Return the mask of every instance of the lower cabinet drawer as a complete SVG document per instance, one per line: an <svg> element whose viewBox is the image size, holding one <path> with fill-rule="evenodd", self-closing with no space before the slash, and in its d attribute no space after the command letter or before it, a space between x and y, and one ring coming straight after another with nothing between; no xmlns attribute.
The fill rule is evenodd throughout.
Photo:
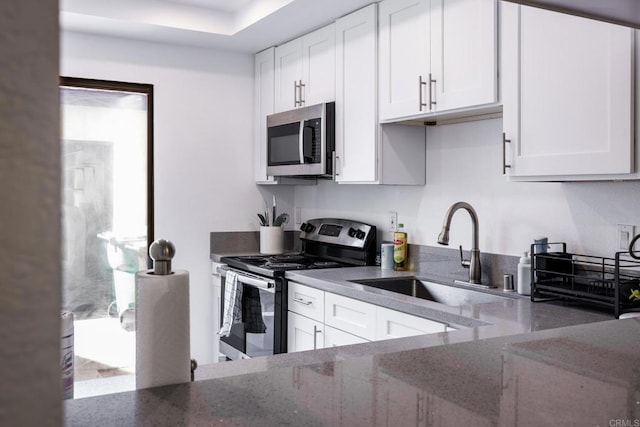
<svg viewBox="0 0 640 427"><path fill-rule="evenodd" d="M324 322L324 291L293 282L289 282L288 287L287 301L288 305L288 310L316 320L320 322Z"/></svg>
<svg viewBox="0 0 640 427"><path fill-rule="evenodd" d="M368 342L368 340L332 327L330 326L324 326L324 347L326 348L340 346L363 343Z"/></svg>
<svg viewBox="0 0 640 427"><path fill-rule="evenodd" d="M423 318L381 307L377 307L376 318L376 340L380 340L404 337L426 334L430 333L443 332L447 330L447 325L439 322Z"/></svg>
<svg viewBox="0 0 640 427"><path fill-rule="evenodd" d="M325 295L325 316L324 320L325 324L365 339L371 341L375 340L376 310L376 306L371 304L327 292Z"/></svg>

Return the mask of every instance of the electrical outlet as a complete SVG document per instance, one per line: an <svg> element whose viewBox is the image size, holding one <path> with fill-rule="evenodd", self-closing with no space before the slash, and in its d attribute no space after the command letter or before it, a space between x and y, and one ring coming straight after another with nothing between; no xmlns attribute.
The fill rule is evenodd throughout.
<svg viewBox="0 0 640 427"><path fill-rule="evenodd" d="M397 231L398 227L397 218L397 212L393 211L389 211L389 231L393 231L391 232Z"/></svg>
<svg viewBox="0 0 640 427"><path fill-rule="evenodd" d="M635 227L632 225L617 224L617 249L620 250L624 250L624 251L628 250L629 244L633 238L635 234Z"/></svg>

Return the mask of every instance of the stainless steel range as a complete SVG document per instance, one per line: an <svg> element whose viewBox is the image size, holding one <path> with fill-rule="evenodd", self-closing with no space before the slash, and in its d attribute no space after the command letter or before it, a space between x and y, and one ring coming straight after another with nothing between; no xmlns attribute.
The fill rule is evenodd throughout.
<svg viewBox="0 0 640 427"><path fill-rule="evenodd" d="M227 273L232 272L233 279L242 296L235 320L226 334L220 334L220 352L228 358L234 360L287 352L287 271L374 265L376 253L376 227L371 225L351 220L327 218L309 220L300 226L300 236L302 249L300 253L277 255L230 256L221 258L221 262L227 265L222 272L222 296L229 287L226 282ZM224 325L225 299L222 297L221 318L221 325Z"/></svg>

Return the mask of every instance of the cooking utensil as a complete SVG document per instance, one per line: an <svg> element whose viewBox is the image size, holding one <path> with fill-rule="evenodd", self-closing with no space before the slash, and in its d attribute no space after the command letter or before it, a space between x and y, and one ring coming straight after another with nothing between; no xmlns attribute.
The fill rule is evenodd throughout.
<svg viewBox="0 0 640 427"><path fill-rule="evenodd" d="M273 225L277 225L275 224L276 218L276 196L274 195L273 194L272 212L272 217Z"/></svg>
<svg viewBox="0 0 640 427"><path fill-rule="evenodd" d="M280 226L288 221L289 215L286 213L281 213L274 221L274 226Z"/></svg>

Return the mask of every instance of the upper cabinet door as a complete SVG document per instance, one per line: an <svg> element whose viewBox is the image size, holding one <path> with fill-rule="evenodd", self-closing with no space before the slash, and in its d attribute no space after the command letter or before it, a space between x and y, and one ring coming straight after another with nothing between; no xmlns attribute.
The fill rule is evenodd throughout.
<svg viewBox="0 0 640 427"><path fill-rule="evenodd" d="M299 107L334 101L335 95L335 28L332 24L277 47L275 54L275 106L276 112L286 111Z"/></svg>
<svg viewBox="0 0 640 427"><path fill-rule="evenodd" d="M503 2L503 28L502 35L503 57L502 71L504 112L503 123L506 139L512 142L505 148L512 153L510 174L515 177L557 177L611 174L628 174L633 172L633 63L633 29L602 22Z"/></svg>
<svg viewBox="0 0 640 427"><path fill-rule="evenodd" d="M261 183L273 183L275 179L266 175L266 164L267 160L266 149L266 142L267 138L266 131L266 117L274 112L274 48L270 48L255 55L254 70L254 86L255 92L254 115L255 119L254 140L254 148L255 181Z"/></svg>
<svg viewBox="0 0 640 427"><path fill-rule="evenodd" d="M335 101L335 25L331 24L302 37L302 78L303 82L302 93L302 106L307 106L325 102L330 102Z"/></svg>
<svg viewBox="0 0 640 427"><path fill-rule="evenodd" d="M379 24L380 121L387 122L417 116L435 115L446 111L481 106L497 102L497 0L385 0L380 3Z"/></svg>
<svg viewBox="0 0 640 427"><path fill-rule="evenodd" d="M433 106L436 111L448 110L497 102L497 2L493 0L431 0L431 65Z"/></svg>
<svg viewBox="0 0 640 427"><path fill-rule="evenodd" d="M336 169L336 181L343 183L351 182L375 182L377 178L377 157L378 153L377 134L378 125L377 120L376 76L377 58L377 5L373 4L336 21Z"/></svg>
<svg viewBox="0 0 640 427"><path fill-rule="evenodd" d="M289 110L295 108L299 95L298 86L299 82L302 78L302 39L295 39L283 45L279 46L275 49L275 112L279 112Z"/></svg>
<svg viewBox="0 0 640 427"><path fill-rule="evenodd" d="M427 88L429 75L430 39L429 0L386 0L379 3L379 84L380 120L386 120L428 112Z"/></svg>

